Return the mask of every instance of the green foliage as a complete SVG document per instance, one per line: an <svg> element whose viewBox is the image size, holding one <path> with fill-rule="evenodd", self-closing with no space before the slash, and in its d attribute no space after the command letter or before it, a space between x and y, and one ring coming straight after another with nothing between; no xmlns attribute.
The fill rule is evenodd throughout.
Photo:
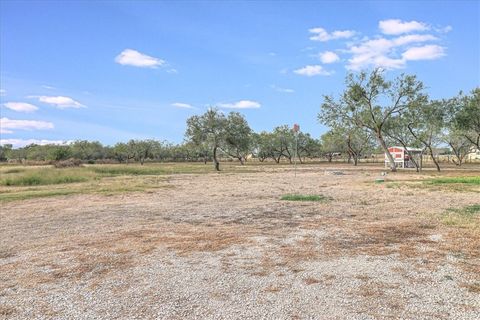
<svg viewBox="0 0 480 320"><path fill-rule="evenodd" d="M389 122L394 117L402 113L408 109L413 109L424 104L427 98L423 93L424 86L422 82L417 80L416 76L403 74L392 81L386 80L381 69L376 69L369 74L361 72L355 76L352 72L347 76L346 83L346 89L337 101L331 96L324 96L324 100L318 118L322 123L328 125L333 128L344 127L356 127L365 129L375 136L378 141L389 158L391 169L395 171L395 165L393 159L388 151L384 136Z"/></svg>
<svg viewBox="0 0 480 320"><path fill-rule="evenodd" d="M332 200L331 197L326 196L322 195L312 195L292 194L288 194L281 197L281 200L290 201L315 201L313 202L320 201L328 201Z"/></svg>

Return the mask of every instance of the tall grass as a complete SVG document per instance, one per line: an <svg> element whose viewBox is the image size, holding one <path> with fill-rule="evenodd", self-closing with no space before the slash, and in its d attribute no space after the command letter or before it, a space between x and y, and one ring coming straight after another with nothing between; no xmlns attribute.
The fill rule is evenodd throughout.
<svg viewBox="0 0 480 320"><path fill-rule="evenodd" d="M77 169L68 169L40 168L35 168L13 173L4 174L3 171L0 180L0 185L7 186L38 186L43 185L64 184L82 182L87 181L94 177L90 174L87 174L79 168Z"/></svg>

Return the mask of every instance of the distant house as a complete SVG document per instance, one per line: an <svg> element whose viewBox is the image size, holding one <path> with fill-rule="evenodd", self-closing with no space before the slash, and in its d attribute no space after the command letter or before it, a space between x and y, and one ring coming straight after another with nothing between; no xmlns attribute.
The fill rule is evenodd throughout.
<svg viewBox="0 0 480 320"><path fill-rule="evenodd" d="M423 150L418 148L407 147L407 149L398 146L394 146L388 148L388 149L394 160L396 167L401 168L416 168L411 158L411 155L421 168L421 158ZM389 167L389 160L387 155L385 152L385 167Z"/></svg>

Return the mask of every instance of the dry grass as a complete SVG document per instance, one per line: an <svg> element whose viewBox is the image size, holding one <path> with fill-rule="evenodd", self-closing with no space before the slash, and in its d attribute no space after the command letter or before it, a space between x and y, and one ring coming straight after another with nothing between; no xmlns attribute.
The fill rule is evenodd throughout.
<svg viewBox="0 0 480 320"><path fill-rule="evenodd" d="M6 194L38 192L72 191L75 195L3 203L0 219L0 289L26 289L41 300L44 288L68 287L81 283L93 291L135 268L136 272L161 260L165 268L173 268L178 264L184 264L183 272L192 268L204 268L205 259L218 259L222 275L234 275L239 272L246 277L259 277L256 281L270 281L261 291L270 294L289 288L291 278L300 279L305 288L333 287L339 276L334 270L320 275L310 268L314 264L342 258L365 256L375 259L387 256L408 266L391 272L405 276L405 283L426 281L407 274L406 270L434 269L447 263L469 275L474 280L458 279L470 292L478 293L480 280L480 235L475 231L479 223L474 214L469 227L462 223L444 224L444 214L463 214L447 209L451 207L469 208L475 204L474 191L456 192L426 188L406 188L403 184L422 182L423 178L409 172L387 176L394 182L399 181L400 187L389 188L387 184L372 184L378 172L342 167L347 175L324 177L318 167L301 166L294 186L284 183L294 176L286 166L279 167L263 165L260 170L248 166L256 173L223 172L219 174L151 176L147 175L105 177L101 179L64 186L9 187ZM403 300L395 298L396 284L379 282L366 273L357 276L355 281L362 281L359 290L351 293L355 299L368 300L385 299L383 305L393 310L403 309ZM320 192L333 200L316 202L279 201L282 194L316 194ZM441 235L441 241L431 241L431 235ZM447 256L454 256L456 261L446 261ZM118 296L122 297L124 289L119 289ZM124 285L136 287L135 282Z"/></svg>

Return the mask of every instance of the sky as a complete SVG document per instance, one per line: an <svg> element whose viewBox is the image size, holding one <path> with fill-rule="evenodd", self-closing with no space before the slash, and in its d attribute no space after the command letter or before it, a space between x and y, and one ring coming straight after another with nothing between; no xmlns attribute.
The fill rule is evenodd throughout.
<svg viewBox="0 0 480 320"><path fill-rule="evenodd" d="M385 70L387 78L393 78L401 73L416 74L425 85L431 99L448 98L462 90L469 91L480 85L480 1L316 1L245 1L175 1L4 1L0 2L0 144L12 143L17 147L31 143L44 144L81 139L96 140L108 145L121 141L150 138L178 143L183 142L187 117L205 112L210 107L216 107L225 112L236 111L243 113L254 131L270 130L279 125L299 123L301 130L317 138L328 129L318 122L317 117L324 95L338 96L345 88L345 78L348 73L380 67Z"/></svg>

